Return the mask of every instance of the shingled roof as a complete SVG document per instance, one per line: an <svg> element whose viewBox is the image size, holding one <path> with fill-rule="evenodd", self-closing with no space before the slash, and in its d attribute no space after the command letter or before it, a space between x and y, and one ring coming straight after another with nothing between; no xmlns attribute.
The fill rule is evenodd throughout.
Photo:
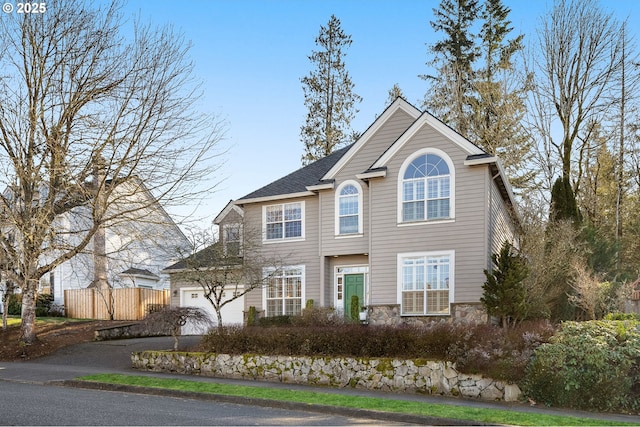
<svg viewBox="0 0 640 427"><path fill-rule="evenodd" d="M335 151L329 155L295 171L273 182L238 199L238 202L245 200L306 192L308 186L319 184L322 177L337 163L353 144Z"/></svg>

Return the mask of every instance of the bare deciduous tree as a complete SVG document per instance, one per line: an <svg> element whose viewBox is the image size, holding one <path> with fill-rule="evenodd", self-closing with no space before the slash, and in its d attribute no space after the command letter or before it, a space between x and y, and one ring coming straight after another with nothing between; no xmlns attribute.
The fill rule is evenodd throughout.
<svg viewBox="0 0 640 427"><path fill-rule="evenodd" d="M181 262L182 267L175 277L182 283L196 284L204 290L204 296L210 303L216 313L217 319L217 325L220 330L223 326L222 310L226 305L242 297L252 290L268 286L271 278L277 276L285 264L284 258L261 250L261 236L260 231L253 230L244 224L238 223L222 225L220 238L216 243L208 233L202 231L194 233L192 253Z"/></svg>
<svg viewBox="0 0 640 427"><path fill-rule="evenodd" d="M197 308L191 307L170 307L166 306L160 310L154 311L145 316L142 323L148 332L157 333L170 333L174 340L174 351L179 350L179 341L178 337L181 333L181 328L188 323L197 326L209 327L211 323L210 319L204 312Z"/></svg>
<svg viewBox="0 0 640 427"><path fill-rule="evenodd" d="M534 93L530 110L534 112L530 124L535 131L537 139L541 141L540 158L549 187L559 172L566 181L572 183L574 193L578 193L580 180L580 163L591 140L594 123L602 123L619 101L615 87L619 83L623 65L623 44L620 39L621 25L612 15L602 10L595 0L558 0L539 30L538 54L529 70L535 76ZM553 131L557 123L562 131L557 135ZM560 172L553 169L556 164L561 165Z"/></svg>
<svg viewBox="0 0 640 427"><path fill-rule="evenodd" d="M203 191L202 184L214 168L215 147L222 134L220 122L196 111L194 103L198 97L198 82L193 79L187 43L169 27L155 28L136 20L128 23L123 16L119 1L99 6L80 0L51 0L44 14L5 15L0 23L0 184L8 189L0 196L0 208L15 239L14 244L2 233L0 243L14 268L10 277L22 290L23 302L20 340L25 343L35 342L35 301L39 279L58 265L86 249L99 227L142 216L153 198L165 205L184 204ZM90 221L77 221L77 209L89 214ZM152 193L154 198L140 197L146 192Z"/></svg>

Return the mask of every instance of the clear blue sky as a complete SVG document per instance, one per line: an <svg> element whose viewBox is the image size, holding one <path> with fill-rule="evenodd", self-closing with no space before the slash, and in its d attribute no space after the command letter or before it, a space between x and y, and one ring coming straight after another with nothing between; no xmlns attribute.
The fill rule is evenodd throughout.
<svg viewBox="0 0 640 427"><path fill-rule="evenodd" d="M158 24L171 24L192 43L191 57L196 64L195 73L204 83L201 106L204 111L214 113L227 122L226 145L230 150L220 160L225 163L216 179L222 180L213 196L199 206L196 215L201 218L200 226L210 222L224 207L230 199L236 199L300 167L303 148L299 138L299 131L306 115L300 79L313 69L308 57L316 47L314 42L321 25L326 25L332 13L340 19L344 31L352 36L352 44L344 61L355 85L355 92L364 98L352 128L362 133L385 107L388 90L397 82L408 101L419 107L428 85L417 76L427 72L426 62L430 59L426 45L442 38L428 24L440 0L182 0L129 0L126 11L141 13L142 20ZM536 38L535 28L552 2L541 0L505 0L505 4L512 9L510 17L514 28L513 34L525 33L525 43ZM600 2L603 7L613 12L621 20L629 18L631 29L637 28L640 20L640 3L636 0L612 0ZM188 212L171 210L175 215Z"/></svg>

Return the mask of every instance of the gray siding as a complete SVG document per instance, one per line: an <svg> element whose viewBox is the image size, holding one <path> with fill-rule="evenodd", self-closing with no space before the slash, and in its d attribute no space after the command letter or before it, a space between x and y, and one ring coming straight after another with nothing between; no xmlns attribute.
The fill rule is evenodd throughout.
<svg viewBox="0 0 640 427"><path fill-rule="evenodd" d="M333 190L322 190L316 195L294 199L247 204L243 206L245 230L258 230L257 249L267 259L280 258L286 260L283 265L303 265L305 269L305 297L302 304L311 299L318 305L326 306L334 303L335 266L369 265L368 304L397 304L398 284L397 272L398 254L418 252L451 251L455 253L453 299L454 303L476 303L480 300L484 278L483 270L489 266L491 253L495 252L505 240L514 241L515 229L508 210L490 173L488 165L464 166L469 153L426 124L386 162L386 178L374 178L367 182L357 180L356 175L368 170L414 122L414 117L399 109L383 124L334 176L335 185ZM403 224L398 223L398 200L399 173L404 161L422 148L436 148L446 153L453 163L454 188L453 193L455 216L451 220ZM262 242L262 207L269 204L305 201L305 241L290 241L267 243ZM362 191L362 233L348 237L335 235L336 213L336 189L348 179L358 182ZM245 296L245 310L251 305L262 311L262 289L256 289Z"/></svg>
<svg viewBox="0 0 640 427"><path fill-rule="evenodd" d="M455 263L454 302L477 302L481 295L485 264L486 244L485 224L486 198L485 180L486 168L472 168L463 165L468 154L426 124L388 163L386 178L371 181L370 191L373 202L372 223L372 248L370 253L371 273L371 304L397 304L397 253L455 250ZM398 182L399 172L403 162L418 150L426 147L437 148L448 154L454 164L455 170L455 220L451 222L422 223L408 226L398 224Z"/></svg>
<svg viewBox="0 0 640 427"><path fill-rule="evenodd" d="M320 202L322 206L322 228L321 232L322 238L322 255L326 256L369 253L369 205L370 201L369 186L364 182L356 179L356 175L368 170L373 164L414 121L415 119L402 110L398 110L378 129L345 166L336 174L334 190L320 192ZM339 185L348 180L353 180L359 183L363 193L362 213L363 229L362 235L345 237L335 235L336 210L335 209L336 191Z"/></svg>
<svg viewBox="0 0 640 427"><path fill-rule="evenodd" d="M492 262L489 255L498 253L505 241L517 247L516 234L515 226L509 213L509 209L502 198L495 182L491 179L490 192L490 202L491 206L490 213L491 216L488 224L490 240L489 241L490 246L489 253L488 268L492 267Z"/></svg>
<svg viewBox="0 0 640 427"><path fill-rule="evenodd" d="M285 266L296 266L303 265L305 269L305 294L302 303L303 308L307 300L320 301L320 265L318 228L319 230L319 205L317 197L304 197L306 198L289 199L278 201L247 204L243 206L245 228L260 230L254 239L255 248L265 260L274 260L279 264ZM287 203L305 201L305 239L301 241L288 241L264 243L262 239L262 207L283 202ZM262 310L262 289L255 289L247 294L245 298L245 311L250 306L255 306L258 310Z"/></svg>

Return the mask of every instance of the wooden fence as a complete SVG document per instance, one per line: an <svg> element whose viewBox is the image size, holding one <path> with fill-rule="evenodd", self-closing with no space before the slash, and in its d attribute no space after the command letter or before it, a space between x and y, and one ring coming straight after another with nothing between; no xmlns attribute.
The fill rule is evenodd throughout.
<svg viewBox="0 0 640 427"><path fill-rule="evenodd" d="M169 305L169 290L157 290L141 288L130 288L102 289L89 288L85 289L64 290L64 301L66 316L70 318L78 318L108 320L141 320L150 310L160 306Z"/></svg>

